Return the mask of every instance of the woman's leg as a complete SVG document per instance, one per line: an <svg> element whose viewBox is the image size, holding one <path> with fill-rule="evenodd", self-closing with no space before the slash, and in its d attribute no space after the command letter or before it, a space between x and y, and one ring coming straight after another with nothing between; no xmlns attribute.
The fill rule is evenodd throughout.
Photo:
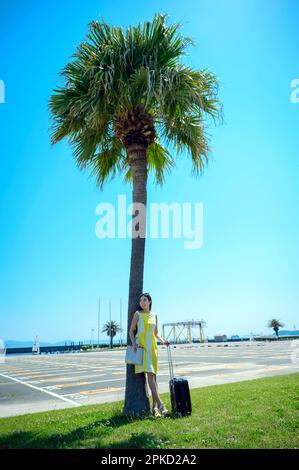
<svg viewBox="0 0 299 470"><path fill-rule="evenodd" d="M148 383L151 390L153 401L153 408L154 406L158 406L162 403L161 402L158 392L157 387L156 377L156 374L147 372L148 378Z"/></svg>
<svg viewBox="0 0 299 470"><path fill-rule="evenodd" d="M155 380L157 393L158 397L158 405L159 407L162 402L162 400L160 398L158 390L157 377L157 375L155 374L153 374Z"/></svg>

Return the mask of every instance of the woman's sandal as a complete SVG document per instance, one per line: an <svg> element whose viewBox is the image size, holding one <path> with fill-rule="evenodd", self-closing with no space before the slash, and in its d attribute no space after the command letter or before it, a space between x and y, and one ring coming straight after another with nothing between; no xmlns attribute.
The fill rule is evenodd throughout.
<svg viewBox="0 0 299 470"><path fill-rule="evenodd" d="M161 403L159 407L159 412L160 412L162 416L169 416L169 414L170 414L168 410L165 406L164 403Z"/></svg>
<svg viewBox="0 0 299 470"><path fill-rule="evenodd" d="M153 406L152 413L153 411L153 415L156 419L156 417L161 417L161 415L158 408L155 406L154 408Z"/></svg>

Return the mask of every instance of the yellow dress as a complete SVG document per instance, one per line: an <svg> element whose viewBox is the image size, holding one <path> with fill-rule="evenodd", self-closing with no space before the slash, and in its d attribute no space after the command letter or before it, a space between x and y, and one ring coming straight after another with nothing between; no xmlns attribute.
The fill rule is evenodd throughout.
<svg viewBox="0 0 299 470"><path fill-rule="evenodd" d="M143 355L143 364L139 365L135 364L135 374L143 372L151 372L157 374L158 350L157 345L156 338L154 334L156 325L156 315L152 312L147 313L139 312L137 326L137 334L135 339L137 344L144 348Z"/></svg>

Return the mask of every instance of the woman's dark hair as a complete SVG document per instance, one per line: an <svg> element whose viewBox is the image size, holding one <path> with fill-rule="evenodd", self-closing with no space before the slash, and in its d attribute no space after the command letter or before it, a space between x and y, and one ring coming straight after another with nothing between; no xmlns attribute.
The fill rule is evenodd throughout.
<svg viewBox="0 0 299 470"><path fill-rule="evenodd" d="M140 304L140 300L142 296L144 296L148 299L150 303L149 308L149 310L151 310L152 304L152 299L149 293L144 293L140 294L139 298L139 302Z"/></svg>

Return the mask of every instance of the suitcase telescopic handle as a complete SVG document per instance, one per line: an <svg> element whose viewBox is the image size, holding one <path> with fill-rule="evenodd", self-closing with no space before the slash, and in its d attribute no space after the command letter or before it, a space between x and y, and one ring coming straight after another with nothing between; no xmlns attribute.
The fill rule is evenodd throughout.
<svg viewBox="0 0 299 470"><path fill-rule="evenodd" d="M168 357L169 367L170 375L170 379L172 380L174 376L173 371L173 365L171 353L170 348L170 344L168 347L167 345Z"/></svg>

